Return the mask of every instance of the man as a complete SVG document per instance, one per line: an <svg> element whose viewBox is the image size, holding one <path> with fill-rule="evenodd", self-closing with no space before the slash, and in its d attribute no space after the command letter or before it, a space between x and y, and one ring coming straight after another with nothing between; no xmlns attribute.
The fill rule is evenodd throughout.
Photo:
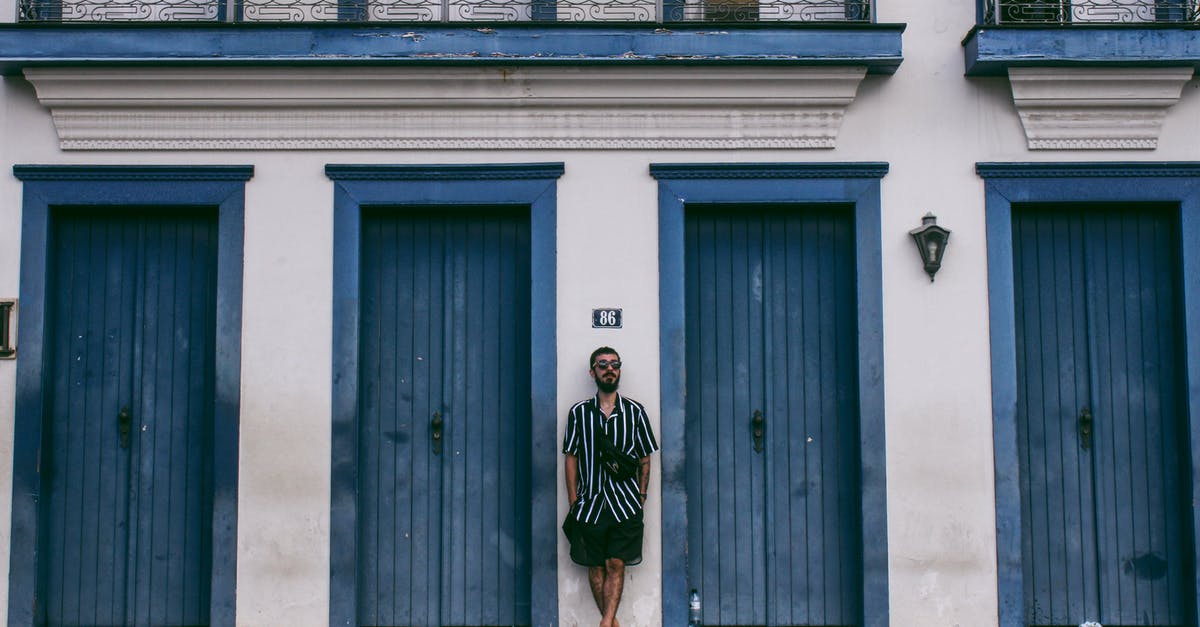
<svg viewBox="0 0 1200 627"><path fill-rule="evenodd" d="M623 589L625 566L640 564L643 538L643 511L649 479L650 455L659 449L642 404L617 394L621 373L620 357L614 349L605 346L594 350L589 359L589 371L596 384L597 395L576 404L569 411L563 445L566 489L571 506L568 515L577 522L571 536L571 559L588 568L588 577L593 596L602 615L600 627L620 627L615 617ZM619 451L638 459L638 472L626 479L615 479L599 462L599 438L607 438Z"/></svg>

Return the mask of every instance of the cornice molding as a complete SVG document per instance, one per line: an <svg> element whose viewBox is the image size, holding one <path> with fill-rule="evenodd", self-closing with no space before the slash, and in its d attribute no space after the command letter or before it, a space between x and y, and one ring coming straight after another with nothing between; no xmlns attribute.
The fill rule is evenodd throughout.
<svg viewBox="0 0 1200 627"><path fill-rule="evenodd" d="M463 164L411 165L333 164L327 165L325 169L327 177L334 181L353 180L381 181L480 180L532 180L557 179L566 171L563 163L489 164L485 165Z"/></svg>
<svg viewBox="0 0 1200 627"><path fill-rule="evenodd" d="M1055 67L1051 68L1009 68L1009 77L1014 101L1025 131L1028 148L1033 150L1155 150L1167 110L1179 100L1184 85L1193 75L1192 67L1138 68Z"/></svg>
<svg viewBox="0 0 1200 627"><path fill-rule="evenodd" d="M976 163L976 172L983 179L994 179L1017 178L1021 179L1042 178L1195 178L1200 177L1200 162L1077 162L1075 163Z"/></svg>
<svg viewBox="0 0 1200 627"><path fill-rule="evenodd" d="M877 179L887 175L889 164L880 162L866 162L864 163L764 163L754 164L740 163L718 164L650 164L650 174L658 180L695 179L831 179L864 178Z"/></svg>
<svg viewBox="0 0 1200 627"><path fill-rule="evenodd" d="M50 108L63 150L325 149L562 149L833 148L846 110L866 72L866 67L636 67L547 67L395 68L27 68L25 74L35 87L39 101Z"/></svg>
<svg viewBox="0 0 1200 627"><path fill-rule="evenodd" d="M13 173L16 178L23 181L230 181L246 181L253 177L254 170L253 166L105 166L46 165L13 165Z"/></svg>

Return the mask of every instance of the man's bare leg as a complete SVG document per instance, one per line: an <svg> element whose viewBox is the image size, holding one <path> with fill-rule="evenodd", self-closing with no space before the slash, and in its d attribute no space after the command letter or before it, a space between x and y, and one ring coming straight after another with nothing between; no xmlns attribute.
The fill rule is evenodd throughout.
<svg viewBox="0 0 1200 627"><path fill-rule="evenodd" d="M603 616L604 610L604 591L605 567L589 567L588 572L588 580L594 600L599 611Z"/></svg>
<svg viewBox="0 0 1200 627"><path fill-rule="evenodd" d="M618 627L615 615L620 602L623 589L624 573L624 561L614 558L610 558L606 560L604 583L604 608L600 627Z"/></svg>
<svg viewBox="0 0 1200 627"><path fill-rule="evenodd" d="M606 575L606 567L593 567L588 569L588 578L590 587L597 607L603 617L605 607L604 600L604 591ZM614 616L610 627L619 627L619 623Z"/></svg>

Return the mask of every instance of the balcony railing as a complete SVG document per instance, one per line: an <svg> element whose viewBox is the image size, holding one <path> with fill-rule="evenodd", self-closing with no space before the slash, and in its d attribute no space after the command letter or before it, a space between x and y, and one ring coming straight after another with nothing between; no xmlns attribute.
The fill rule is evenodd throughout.
<svg viewBox="0 0 1200 627"><path fill-rule="evenodd" d="M1105 25L1144 25L1156 23L1181 24L1196 23L1200 17L1200 0L984 0L985 25L1035 25L1039 24L1070 25L1100 24Z"/></svg>
<svg viewBox="0 0 1200 627"><path fill-rule="evenodd" d="M869 23L873 21L873 0L20 0L21 22L142 22L243 22L437 23L531 22L536 23L667 23L676 22Z"/></svg>

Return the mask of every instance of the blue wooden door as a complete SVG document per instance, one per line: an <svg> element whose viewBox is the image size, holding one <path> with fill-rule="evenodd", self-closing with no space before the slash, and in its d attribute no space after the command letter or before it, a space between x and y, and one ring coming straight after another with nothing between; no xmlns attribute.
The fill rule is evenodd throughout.
<svg viewBox="0 0 1200 627"><path fill-rule="evenodd" d="M360 350L358 616L363 625L445 626L529 625L530 581L530 319L529 216L527 210L442 208L368 211L363 218Z"/></svg>
<svg viewBox="0 0 1200 627"><path fill-rule="evenodd" d="M43 428L37 607L41 623L48 625L202 625L208 622L211 579L212 447L216 265L216 212L101 210L57 211L53 217L50 253L48 355L51 376Z"/></svg>
<svg viewBox="0 0 1200 627"><path fill-rule="evenodd" d="M1027 624L1034 625L1078 625L1086 621L1123 626L1195 625L1188 609L1194 582L1190 543L1188 439L1183 405L1177 209L1148 206L1066 206L1013 207L1013 235L1019 403L1017 412L1022 498L1023 561Z"/></svg>
<svg viewBox="0 0 1200 627"><path fill-rule="evenodd" d="M704 625L858 625L862 618L855 271L853 213L845 208L799 207L738 207L730 208L689 208L686 215L687 414L688 584L701 594Z"/></svg>

